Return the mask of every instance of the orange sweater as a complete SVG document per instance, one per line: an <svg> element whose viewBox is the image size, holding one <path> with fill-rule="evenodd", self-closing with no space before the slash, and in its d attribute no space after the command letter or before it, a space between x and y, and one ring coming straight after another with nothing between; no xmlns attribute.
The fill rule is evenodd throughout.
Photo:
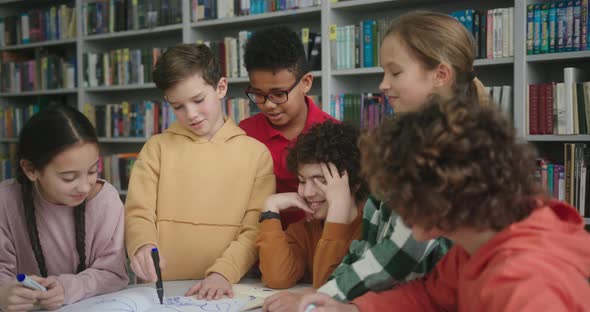
<svg viewBox="0 0 590 312"><path fill-rule="evenodd" d="M361 210L351 224L329 223L323 224L323 220L314 220L310 222L301 221L290 225L286 231L282 230L280 219L270 219L262 222L257 242L259 249L260 267L263 282L269 287L281 289L293 287L298 281L312 282L314 288L318 288L324 284L346 254L352 241L361 237L362 212Z"/></svg>
<svg viewBox="0 0 590 312"><path fill-rule="evenodd" d="M378 293L370 292L352 301L362 312L376 312L390 310L395 307L394 311L587 311L590 306L590 290L587 279L590 275L590 236L584 229L584 223L578 212L567 204L553 201L547 206L537 209L527 218L506 228L481 247L472 257L457 244L440 260L435 269L422 279L415 280L391 290Z"/></svg>

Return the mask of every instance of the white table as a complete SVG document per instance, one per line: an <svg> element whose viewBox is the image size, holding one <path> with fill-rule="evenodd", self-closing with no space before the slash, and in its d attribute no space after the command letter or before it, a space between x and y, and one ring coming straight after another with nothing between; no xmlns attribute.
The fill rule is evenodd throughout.
<svg viewBox="0 0 590 312"><path fill-rule="evenodd" d="M167 281L163 283L164 293L164 297L179 296L183 296L186 292L190 288L200 280L182 280L180 281ZM234 285L234 292L239 291L240 285L254 286L254 287L267 289L260 280L256 279L245 278L241 280L238 284ZM287 290L287 291L301 292L312 287L308 284L299 284L294 287ZM155 282L150 284L140 284L130 285L126 288L139 287L155 287ZM283 290L269 290L267 294L265 290L265 295L269 296L279 292ZM259 308L257 309L253 309L248 311L263 311Z"/></svg>

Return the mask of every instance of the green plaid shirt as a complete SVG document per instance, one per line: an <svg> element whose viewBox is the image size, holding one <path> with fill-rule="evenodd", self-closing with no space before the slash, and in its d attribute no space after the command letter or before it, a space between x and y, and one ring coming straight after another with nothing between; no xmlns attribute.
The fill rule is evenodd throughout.
<svg viewBox="0 0 590 312"><path fill-rule="evenodd" d="M425 242L419 242L414 239L410 230L402 221L396 213L385 208L375 199L369 198L363 211L362 240L353 241L347 254L331 276L328 282L317 290L341 301L349 301L369 291L378 291L391 288L397 284L420 277L431 270L442 256L448 251L452 244L449 240L441 238Z"/></svg>

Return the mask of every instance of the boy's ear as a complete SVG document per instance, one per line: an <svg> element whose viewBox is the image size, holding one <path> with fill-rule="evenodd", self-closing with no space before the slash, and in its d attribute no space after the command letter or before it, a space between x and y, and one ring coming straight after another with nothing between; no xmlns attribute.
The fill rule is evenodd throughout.
<svg viewBox="0 0 590 312"><path fill-rule="evenodd" d="M308 94L312 87L313 83L313 76L311 73L307 73L302 77L301 82L302 90L304 94Z"/></svg>
<svg viewBox="0 0 590 312"><path fill-rule="evenodd" d="M219 99L222 99L226 94L228 90L228 87L227 80L225 77L221 77L219 81L218 82L216 90Z"/></svg>
<svg viewBox="0 0 590 312"><path fill-rule="evenodd" d="M453 81L453 71L450 65L445 63L442 63L437 66L435 73L435 86L438 87L442 87L447 85L451 85Z"/></svg>
<svg viewBox="0 0 590 312"><path fill-rule="evenodd" d="M37 180L39 176L38 172L34 167L30 161L25 159L21 159L19 163L24 173L27 177L28 179L32 181L36 181Z"/></svg>

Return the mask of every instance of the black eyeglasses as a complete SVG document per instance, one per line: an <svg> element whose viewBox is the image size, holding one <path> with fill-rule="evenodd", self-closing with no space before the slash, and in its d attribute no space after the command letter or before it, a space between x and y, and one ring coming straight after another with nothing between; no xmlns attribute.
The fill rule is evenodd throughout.
<svg viewBox="0 0 590 312"><path fill-rule="evenodd" d="M253 102L257 104L264 104L267 99L273 103L279 105L277 104L282 104L288 101L288 94L296 87L298 83L302 80L303 76L302 76L289 88L286 90L275 91L265 94L259 92L251 91L249 86L245 91L245 93L249 99Z"/></svg>

